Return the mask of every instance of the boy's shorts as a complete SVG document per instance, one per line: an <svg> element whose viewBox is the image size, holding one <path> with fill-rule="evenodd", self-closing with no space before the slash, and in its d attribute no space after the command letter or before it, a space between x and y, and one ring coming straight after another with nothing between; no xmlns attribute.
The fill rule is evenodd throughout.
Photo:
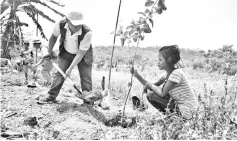
<svg viewBox="0 0 237 141"><path fill-rule="evenodd" d="M29 63L30 64L24 65L23 66L23 71L24 73L28 73L28 69L29 69L33 72L37 71L35 70L37 69L33 68L33 65Z"/></svg>

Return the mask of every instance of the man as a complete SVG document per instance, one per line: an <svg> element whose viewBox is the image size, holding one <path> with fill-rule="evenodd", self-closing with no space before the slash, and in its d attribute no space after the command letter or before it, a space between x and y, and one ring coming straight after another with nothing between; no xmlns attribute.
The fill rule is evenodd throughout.
<svg viewBox="0 0 237 141"><path fill-rule="evenodd" d="M92 69L93 55L91 41L92 37L92 33L90 29L85 25L83 14L80 12L74 11L70 11L72 12L67 13L66 17L56 24L54 28L53 32L49 40L48 50L48 54L50 55L59 35L61 35L60 42L59 50L58 61L59 66L64 73L65 71L66 77L70 77L72 71L77 65L81 80L81 85L82 91L92 91L92 79L91 77L92 73ZM57 97L64 82L65 78L58 72L54 75L53 81L47 96L42 98L40 98L38 102L42 104L50 102L56 102L56 97Z"/></svg>

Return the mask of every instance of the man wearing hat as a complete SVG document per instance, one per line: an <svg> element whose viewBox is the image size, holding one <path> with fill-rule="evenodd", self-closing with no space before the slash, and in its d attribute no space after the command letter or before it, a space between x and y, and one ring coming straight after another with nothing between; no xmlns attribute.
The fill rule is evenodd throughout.
<svg viewBox="0 0 237 141"><path fill-rule="evenodd" d="M51 36L49 40L48 49L48 54L50 55L59 35L61 35L60 42L58 60L58 64L61 69L65 73L67 77L70 77L72 71L77 65L81 80L81 85L82 91L92 91L92 77L91 79L92 71L93 55L91 42L92 36L92 32L86 24L84 20L83 13L76 11L70 11L66 15L60 22L56 23ZM56 102L56 97L57 97L64 82L65 78L58 72L54 75L53 81L47 96L40 98L38 102L41 103Z"/></svg>

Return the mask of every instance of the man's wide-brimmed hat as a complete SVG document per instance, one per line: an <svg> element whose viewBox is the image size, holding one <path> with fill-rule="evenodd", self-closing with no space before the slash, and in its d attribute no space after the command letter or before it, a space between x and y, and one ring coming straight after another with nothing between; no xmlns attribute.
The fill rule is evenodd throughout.
<svg viewBox="0 0 237 141"><path fill-rule="evenodd" d="M71 21L72 24L75 25L80 25L85 24L85 22L84 17L82 12L75 11L71 11L67 13L66 18Z"/></svg>

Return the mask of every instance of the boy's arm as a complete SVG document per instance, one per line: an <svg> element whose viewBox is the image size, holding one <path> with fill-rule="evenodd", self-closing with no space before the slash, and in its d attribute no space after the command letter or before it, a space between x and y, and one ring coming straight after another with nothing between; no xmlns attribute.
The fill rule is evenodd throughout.
<svg viewBox="0 0 237 141"><path fill-rule="evenodd" d="M43 63L43 60L45 59L42 59L35 65L36 67Z"/></svg>
<svg viewBox="0 0 237 141"><path fill-rule="evenodd" d="M154 85L159 86L164 83L165 79L162 77L154 83Z"/></svg>
<svg viewBox="0 0 237 141"><path fill-rule="evenodd" d="M169 90L170 91L174 88L176 88L174 87L178 84L176 83L171 81L167 81L167 82L164 87L163 92L162 89L160 87L156 86L153 84L149 82L146 83L146 87L150 89L160 96L163 97L164 97L169 94Z"/></svg>
<svg viewBox="0 0 237 141"><path fill-rule="evenodd" d="M139 81L143 86L147 83L147 82L141 75L137 73L138 74L134 75Z"/></svg>

